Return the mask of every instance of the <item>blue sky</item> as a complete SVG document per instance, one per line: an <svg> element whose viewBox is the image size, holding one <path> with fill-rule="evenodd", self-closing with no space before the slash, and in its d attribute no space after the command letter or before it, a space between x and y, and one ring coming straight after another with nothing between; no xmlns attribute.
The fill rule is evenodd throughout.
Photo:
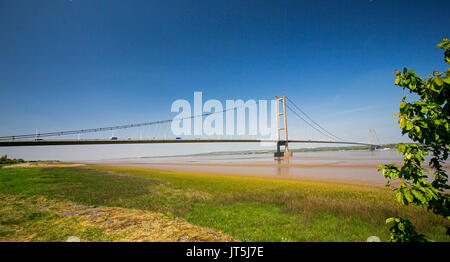
<svg viewBox="0 0 450 262"><path fill-rule="evenodd" d="M447 1L384 1L380 0L340 1L123 1L76 0L11 1L0 0L0 123L0 135L33 133L36 128L43 132L106 126L171 118L170 105L176 99L193 100L193 91L202 91L205 99L257 99L271 97L285 93L323 126L341 137L368 142L370 128L376 129L381 142L393 142L401 139L396 122L392 117L404 92L393 84L393 70L408 66L423 76L432 71L446 69L441 50L435 47L442 37L450 35ZM289 117L290 133L295 137L302 137L309 132L293 115Z"/></svg>

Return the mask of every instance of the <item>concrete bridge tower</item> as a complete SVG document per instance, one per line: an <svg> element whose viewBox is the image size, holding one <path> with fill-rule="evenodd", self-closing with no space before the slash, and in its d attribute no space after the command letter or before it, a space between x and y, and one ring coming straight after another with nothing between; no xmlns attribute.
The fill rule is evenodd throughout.
<svg viewBox="0 0 450 262"><path fill-rule="evenodd" d="M275 97L276 127L277 149L277 150L274 154L274 158L287 157L292 156L292 152L289 151L288 146L288 138L287 123L286 108L286 104L285 95L281 95L283 96L281 98ZM283 117L283 123L281 128L280 126L280 117L278 117L282 115ZM284 136L283 141L280 137L280 131L284 131ZM281 101L282 105L282 112L278 112L280 111L279 105L279 101ZM281 151L279 147L284 146L284 152Z"/></svg>

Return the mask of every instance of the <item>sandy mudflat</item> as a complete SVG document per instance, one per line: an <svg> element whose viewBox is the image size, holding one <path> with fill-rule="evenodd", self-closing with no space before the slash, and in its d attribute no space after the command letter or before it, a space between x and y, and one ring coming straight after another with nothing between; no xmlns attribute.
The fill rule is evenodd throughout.
<svg viewBox="0 0 450 262"><path fill-rule="evenodd" d="M375 153L367 151L359 152L331 152L297 153L289 159L275 160L272 154L246 155L217 155L195 156L163 157L107 160L97 161L87 161L88 164L94 164L144 168L164 170L179 172L185 172L209 174L225 174L238 175L261 176L318 180L349 182L380 185L384 185L386 181L382 175L377 171L377 165L381 163L386 163L397 162L401 159L395 157L395 154L385 152Z"/></svg>
<svg viewBox="0 0 450 262"><path fill-rule="evenodd" d="M91 161L86 161L87 164L94 164L143 168L183 172L210 174L225 174L238 175L261 176L304 179L359 183L377 185L384 185L387 181L377 169L378 164L397 163L401 163L401 157L392 150L385 150L376 152L364 151L322 152L295 153L293 157L280 160L275 160L272 154L238 155L214 155L192 156L160 157Z"/></svg>
<svg viewBox="0 0 450 262"><path fill-rule="evenodd" d="M74 163L55 161L41 161L37 162L29 162L17 164L7 165L6 165L1 168L14 168L33 167L70 167L85 166L85 164L79 163Z"/></svg>
<svg viewBox="0 0 450 262"><path fill-rule="evenodd" d="M189 163L185 164L179 163L166 163L162 164L154 163L142 163L120 162L111 163L109 162L98 162L94 164L129 167L135 167L178 172L182 172L206 174L235 175L273 177L330 181L359 183L377 185L383 185L387 182L381 174L377 172L376 166L358 167L346 166L310 165L303 166L301 165L290 166L286 165L262 165L250 164L246 165L240 164L235 165L231 164L213 164L209 163L195 164Z"/></svg>

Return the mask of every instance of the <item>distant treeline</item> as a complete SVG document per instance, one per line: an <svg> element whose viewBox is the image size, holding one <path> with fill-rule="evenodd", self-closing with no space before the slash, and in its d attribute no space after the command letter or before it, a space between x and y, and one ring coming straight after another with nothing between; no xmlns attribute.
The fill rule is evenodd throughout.
<svg viewBox="0 0 450 262"><path fill-rule="evenodd" d="M0 157L0 166L6 164L10 164L22 163L26 162L22 159L9 159L7 155L2 155L4 156Z"/></svg>
<svg viewBox="0 0 450 262"><path fill-rule="evenodd" d="M295 152L313 152L328 151L332 151L351 150L369 150L369 146L341 146L339 147L324 147L308 148L294 149L290 149L290 151ZM385 145L378 145L376 149L393 148L397 145L395 144L387 144Z"/></svg>
<svg viewBox="0 0 450 262"><path fill-rule="evenodd" d="M290 149L291 152L313 152L330 151L353 150L369 150L369 146L342 146L340 147L326 147L306 148L294 149ZM246 155L261 154L274 153L276 150L248 150L244 151L225 151L217 152L203 153L187 155L189 156L218 155ZM395 144L386 144L384 145L378 145L376 149L393 148L397 145Z"/></svg>

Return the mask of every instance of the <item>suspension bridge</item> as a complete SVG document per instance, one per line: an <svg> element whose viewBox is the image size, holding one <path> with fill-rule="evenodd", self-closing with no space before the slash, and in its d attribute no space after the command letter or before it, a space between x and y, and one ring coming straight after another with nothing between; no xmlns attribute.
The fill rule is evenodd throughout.
<svg viewBox="0 0 450 262"><path fill-rule="evenodd" d="M0 147L39 146L80 145L128 144L162 144L185 143L261 143L265 142L276 143L277 150L274 154L275 157L287 157L292 155L288 146L291 143L333 144L350 145L359 145L368 146L371 151L377 148L375 131L371 128L370 133L370 143L357 142L353 141L345 141L326 129L312 118L293 101L287 97L283 95L284 96L272 98L275 100L275 113L276 139L228 139L218 138L214 139L206 138L201 138L189 139L178 137L171 139L154 137L151 139L119 139L113 135L108 139L80 139L80 134L94 133L135 128L140 128L148 126L155 126L169 124L175 121L198 118L237 109L237 108L228 109L181 118L140 123L97 128L63 131L18 135L0 136ZM286 108L288 109L300 120L329 140L292 139L288 139L287 116ZM47 139L53 137L70 136L77 135L79 139Z"/></svg>

